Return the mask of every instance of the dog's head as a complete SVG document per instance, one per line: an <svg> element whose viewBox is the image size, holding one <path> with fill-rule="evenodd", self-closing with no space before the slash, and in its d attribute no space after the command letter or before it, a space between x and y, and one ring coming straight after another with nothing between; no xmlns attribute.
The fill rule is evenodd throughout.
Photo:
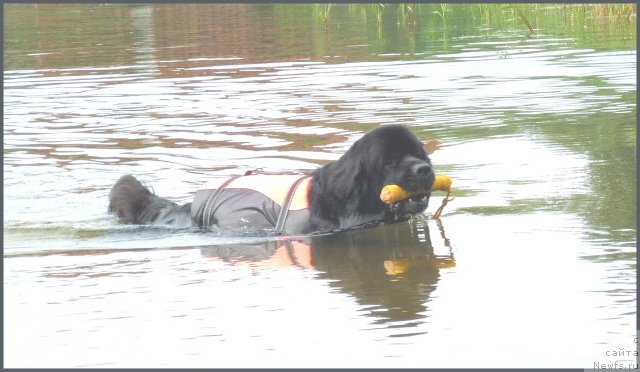
<svg viewBox="0 0 640 372"><path fill-rule="evenodd" d="M382 127L379 134L382 138L382 146L379 160L382 164L381 173L383 186L394 184L415 195L407 199L399 201L390 205L389 210L397 217L424 212L428 206L430 191L435 179L435 175L432 169L431 162L425 150L422 142L411 132L406 127L393 125Z"/></svg>
<svg viewBox="0 0 640 372"><path fill-rule="evenodd" d="M385 125L366 134L353 145L349 152L357 153L360 158L360 178L357 183L367 185L368 192L372 198L378 199L375 204L381 208L385 208L396 218L425 211L428 205L431 187L435 179L430 160L421 141L408 129L401 125ZM380 192L384 186L394 184L416 195L409 198L395 203L388 206L383 204L379 199Z"/></svg>
<svg viewBox="0 0 640 372"><path fill-rule="evenodd" d="M314 214L322 219L344 228L358 225L365 222L384 221L394 221L406 216L423 212L427 208L430 195L430 190L435 178L430 161L421 141L408 129L401 125L385 125L370 131L354 143L346 153L337 161L324 166L315 173L311 202ZM384 186L394 184L410 192L418 192L413 197L388 205L380 201L380 194Z"/></svg>

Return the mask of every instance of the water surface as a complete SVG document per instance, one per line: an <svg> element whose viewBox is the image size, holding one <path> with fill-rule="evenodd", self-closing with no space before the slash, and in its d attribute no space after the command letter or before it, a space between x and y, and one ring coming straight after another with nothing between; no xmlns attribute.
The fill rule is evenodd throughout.
<svg viewBox="0 0 640 372"><path fill-rule="evenodd" d="M594 363L615 362L608 350L636 350L636 77L635 20L595 22L580 28L549 15L536 21L533 35L513 21L488 23L460 10L444 22L423 14L413 26L397 24L388 14L380 28L350 8L334 8L328 29L303 5L196 4L190 5L5 5L4 142L4 239L5 367L563 367L594 368ZM447 205L440 221L431 217L444 195L435 195L427 212L409 222L328 236L283 238L223 237L199 231L121 225L106 213L109 189L121 174L133 174L176 203L189 202L194 191L212 175L237 174L255 168L308 171L338 158L362 133L388 123L405 123L424 141L436 139L444 144L431 155L436 171L453 177L455 200Z"/></svg>

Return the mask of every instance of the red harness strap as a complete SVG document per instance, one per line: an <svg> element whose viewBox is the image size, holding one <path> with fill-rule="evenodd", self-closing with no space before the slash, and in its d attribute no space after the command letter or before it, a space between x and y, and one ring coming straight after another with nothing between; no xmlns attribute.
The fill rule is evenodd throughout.
<svg viewBox="0 0 640 372"><path fill-rule="evenodd" d="M221 193L224 188L240 176L232 176L220 185L216 191L210 195L205 204L203 216L202 215L203 221L203 226L210 226L209 221L211 213L209 209L212 208L216 200Z"/></svg>
<svg viewBox="0 0 640 372"><path fill-rule="evenodd" d="M306 179L312 177L306 175L297 179L290 187L288 191L283 204L281 208L275 228L276 233L280 234L284 228L285 223L287 218L289 209L295 193L299 185Z"/></svg>

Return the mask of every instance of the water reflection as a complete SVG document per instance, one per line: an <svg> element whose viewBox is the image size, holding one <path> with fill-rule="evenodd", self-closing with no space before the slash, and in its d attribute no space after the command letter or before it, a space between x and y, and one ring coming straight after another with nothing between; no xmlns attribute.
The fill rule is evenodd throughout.
<svg viewBox="0 0 640 372"><path fill-rule="evenodd" d="M400 24L396 17L398 5L389 5L385 11L382 27L371 27L375 21L348 5L334 5L330 28L326 31L321 19L312 16L309 4L290 5L276 4L253 5L245 4L164 4L160 6L146 5L39 4L25 5L12 4L6 7L11 14L5 22L5 68L55 68L63 66L128 66L152 64L152 71L165 75L197 75L203 72L181 71L184 66L196 67L206 65L210 60L282 61L327 59L338 62L376 58L403 59L423 58L444 52L465 51L470 58L478 58L473 53L489 50L503 51L508 44L526 44L527 31L515 17L500 11L490 17L478 16L475 6L451 6L446 13L447 21L436 12L425 9L414 21ZM595 22L587 27L583 19L566 19L567 15L555 9L532 19L538 37L540 33L552 34L546 45L558 50L578 40L583 45L600 49L629 49L635 47L635 17L625 22ZM463 40L469 45L459 45L458 40Z"/></svg>
<svg viewBox="0 0 640 372"><path fill-rule="evenodd" d="M333 280L330 285L354 296L363 307L363 314L379 318L378 323L388 324L392 327L415 327L415 322L425 316L427 302L432 292L436 290L441 270L455 266L455 260L451 251L435 255L428 226L424 221L414 219L413 223L391 225L369 230L362 230L321 237L313 240L314 258L318 269L323 272L322 277Z"/></svg>
<svg viewBox="0 0 640 372"><path fill-rule="evenodd" d="M291 360L296 367L312 360L338 366L361 357L375 366L425 366L440 354L440 366L450 366L452 355L494 367L496 349L505 365L584 365L602 356L584 351L588 345L620 347L610 335L634 335L635 294L636 196L636 21L587 23L554 12L530 19L536 31L530 37L514 17L479 18L475 4L451 8L446 14L416 14L416 24L395 22L396 5L386 8L382 28L352 11L333 13L327 29L307 12L309 4L164 4L160 5L10 4L5 6L4 143L4 219L8 355L14 365L150 365L141 355L155 355L159 366L210 366L223 360L231 367L251 349L255 362ZM363 132L388 123L405 123L423 140L440 139L444 145L431 156L437 171L453 176L456 199L443 214L449 236L434 225L402 224L312 238L265 242L223 238L199 232L123 227L106 214L108 189L124 172L138 175L160 195L184 204L209 175L234 174L261 167L277 170L311 170L343 153ZM449 247L448 236L455 242L455 259ZM532 360L532 349L546 358ZM156 327L170 323L172 332Z"/></svg>
<svg viewBox="0 0 640 372"><path fill-rule="evenodd" d="M298 240L280 240L249 244L240 244L202 247L202 256L236 265L249 266L254 274L259 274L261 270L293 267L319 271L318 278L328 280L330 286L355 298L362 307L362 314L377 318L376 323L388 324L392 327L414 327L419 320L424 317L429 296L436 289L440 270L455 267L455 259L451 251L435 254L427 221L423 218L415 218L407 223L379 226L375 228L342 232L337 234L316 236ZM446 246L450 247L450 241L443 236Z"/></svg>

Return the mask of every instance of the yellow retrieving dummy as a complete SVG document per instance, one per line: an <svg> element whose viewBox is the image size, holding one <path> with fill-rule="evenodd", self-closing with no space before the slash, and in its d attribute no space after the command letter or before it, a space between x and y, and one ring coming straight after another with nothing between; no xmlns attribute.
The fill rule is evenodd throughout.
<svg viewBox="0 0 640 372"><path fill-rule="evenodd" d="M424 194L428 192L441 191L446 191L447 195L443 200L442 204L434 214L433 218L439 218L440 215L445 205L450 201L454 199L454 197L449 197L451 190L452 180L449 176L443 175L436 175L435 180L430 191L422 190L413 192L409 192L397 185L386 185L382 190L380 196L381 201L387 204L392 204L416 195Z"/></svg>

